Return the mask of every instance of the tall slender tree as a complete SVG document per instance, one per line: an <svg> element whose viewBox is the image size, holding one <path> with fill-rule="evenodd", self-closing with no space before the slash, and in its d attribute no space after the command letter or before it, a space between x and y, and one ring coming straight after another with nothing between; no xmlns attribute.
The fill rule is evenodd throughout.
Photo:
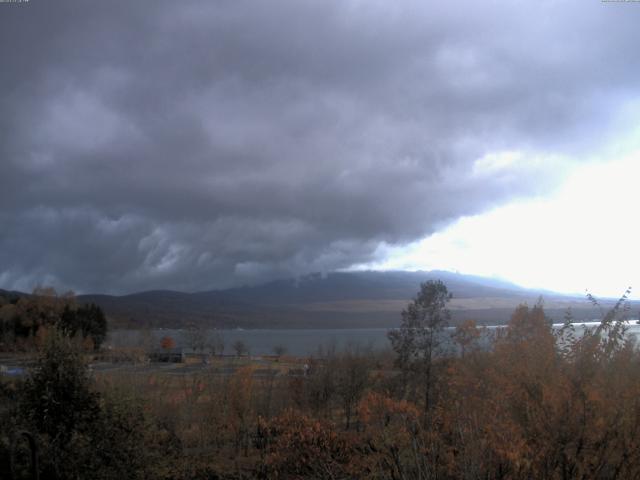
<svg viewBox="0 0 640 480"><path fill-rule="evenodd" d="M415 299L403 310L400 328L389 331L388 337L397 356L395 365L402 370L405 379L412 378L422 386L424 403L425 422L427 420L432 401L432 394L434 379L435 360L444 340L444 330L450 320L450 313L446 306L452 296L441 280L423 282Z"/></svg>

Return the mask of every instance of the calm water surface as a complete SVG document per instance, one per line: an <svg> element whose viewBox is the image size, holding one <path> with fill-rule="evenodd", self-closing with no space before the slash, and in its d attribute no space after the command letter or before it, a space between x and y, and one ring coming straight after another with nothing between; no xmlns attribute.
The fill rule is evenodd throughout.
<svg viewBox="0 0 640 480"><path fill-rule="evenodd" d="M210 330L199 332L199 336L209 341L217 337L221 337L224 344L224 353L230 354L234 352L232 346L237 340L244 341L252 355L260 355L273 354L274 347L280 345L284 346L289 354L301 356L313 355L317 354L320 347L324 349L330 348L343 349L348 346L368 347L378 350L389 348L390 344L387 338L388 328L372 328L368 329L292 329ZM185 330L177 329L156 329L149 332L134 330L115 330L110 333L107 344L116 347L131 347L145 345L158 346L161 338L167 336L173 338L178 347L188 347L192 340L193 334ZM636 325L636 320L631 320L629 324L628 334L640 337L640 325ZM575 323L576 333L580 333L583 328L596 326L599 322ZM502 327L487 327L488 332ZM561 325L554 325L555 329Z"/></svg>

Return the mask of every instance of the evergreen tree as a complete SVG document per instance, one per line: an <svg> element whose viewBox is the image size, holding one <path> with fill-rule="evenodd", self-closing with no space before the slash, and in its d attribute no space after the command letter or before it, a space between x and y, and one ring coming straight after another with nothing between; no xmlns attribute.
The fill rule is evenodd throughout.
<svg viewBox="0 0 640 480"><path fill-rule="evenodd" d="M388 333L388 337L397 355L396 366L402 370L405 379L412 377L423 386L425 421L432 402L432 391L434 380L434 361L443 341L443 332L450 319L450 314L446 306L447 302L452 298L442 280L423 282L418 294L402 313L402 321L399 329L392 330Z"/></svg>

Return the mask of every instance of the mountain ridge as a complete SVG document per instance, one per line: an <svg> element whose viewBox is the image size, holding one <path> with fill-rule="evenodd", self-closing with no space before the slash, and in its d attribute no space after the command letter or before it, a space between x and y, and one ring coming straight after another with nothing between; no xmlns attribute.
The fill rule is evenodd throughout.
<svg viewBox="0 0 640 480"><path fill-rule="evenodd" d="M452 310L454 320L473 317L480 323L506 323L517 303L533 303L540 295L558 302L567 302L574 307L583 303L586 309L592 308L585 299L542 290L527 289L506 281L445 271L356 271L349 272L314 273L296 278L283 278L257 285L188 293L168 290L139 292L122 296L106 296L82 295L77 298L83 301L93 301L101 305L117 325L132 326L140 324L171 327L197 324L226 328L314 328L392 327L398 323L402 308L415 297L423 281L441 279L453 295ZM550 308L553 320L562 319L566 307ZM591 318L585 312L583 318Z"/></svg>
<svg viewBox="0 0 640 480"><path fill-rule="evenodd" d="M94 294L77 295L77 300L82 303L96 303L105 311L113 328L165 327L178 328L193 325L221 328L343 328L392 327L398 324L402 310L416 295L422 282L430 280L442 280L453 296L450 306L454 323L469 318L483 324L498 324L507 322L516 305L523 303L535 303L542 294L546 304L546 310L552 321L562 321L567 308L571 308L577 321L592 320L597 312L585 298L541 290L528 289L503 280L438 270L432 271L363 271L315 273L295 278L276 279L262 284L196 292L183 292L171 290L152 290L120 295ZM604 299L603 305L611 304L610 300Z"/></svg>

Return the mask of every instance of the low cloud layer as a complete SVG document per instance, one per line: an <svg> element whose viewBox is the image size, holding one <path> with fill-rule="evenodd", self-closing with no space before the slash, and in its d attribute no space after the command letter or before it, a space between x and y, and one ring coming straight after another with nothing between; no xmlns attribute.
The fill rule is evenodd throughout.
<svg viewBox="0 0 640 480"><path fill-rule="evenodd" d="M0 4L0 288L30 289L39 282L82 291L123 292L156 288L202 290L316 271L327 271L373 261L380 243L400 245L422 238L461 216L475 214L522 196L542 195L554 188L575 164L614 144L636 121L628 107L638 101L640 65L636 60L640 7L596 2L416 2L279 0L274 2L226 1L32 1L22 4Z"/></svg>

